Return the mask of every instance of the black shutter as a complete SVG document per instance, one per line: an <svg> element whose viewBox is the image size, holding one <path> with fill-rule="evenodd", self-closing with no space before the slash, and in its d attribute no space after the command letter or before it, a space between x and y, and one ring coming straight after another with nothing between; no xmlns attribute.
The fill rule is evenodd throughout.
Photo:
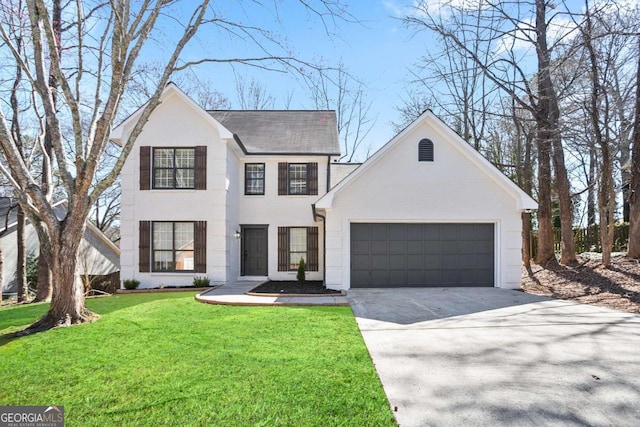
<svg viewBox="0 0 640 427"><path fill-rule="evenodd" d="M206 258L206 231L207 221L196 221L194 224L194 270L197 273L207 273Z"/></svg>
<svg viewBox="0 0 640 427"><path fill-rule="evenodd" d="M198 190L206 190L207 178L207 146L196 146L195 149L195 189Z"/></svg>
<svg viewBox="0 0 640 427"><path fill-rule="evenodd" d="M308 163L307 168L307 186L309 195L318 195L318 163Z"/></svg>
<svg viewBox="0 0 640 427"><path fill-rule="evenodd" d="M278 271L289 271L289 227L278 227Z"/></svg>
<svg viewBox="0 0 640 427"><path fill-rule="evenodd" d="M429 139L422 139L419 143L419 161L434 161L434 147L433 142Z"/></svg>
<svg viewBox="0 0 640 427"><path fill-rule="evenodd" d="M288 163L278 163L278 195L288 195Z"/></svg>
<svg viewBox="0 0 640 427"><path fill-rule="evenodd" d="M151 235L150 237L151 221L139 221L139 272L150 272L150 247Z"/></svg>
<svg viewBox="0 0 640 427"><path fill-rule="evenodd" d="M139 161L140 163L139 178L140 190L150 190L151 176L151 146L141 146L140 149Z"/></svg>
<svg viewBox="0 0 640 427"><path fill-rule="evenodd" d="M307 227L307 271L319 271L319 262L318 231L318 227Z"/></svg>

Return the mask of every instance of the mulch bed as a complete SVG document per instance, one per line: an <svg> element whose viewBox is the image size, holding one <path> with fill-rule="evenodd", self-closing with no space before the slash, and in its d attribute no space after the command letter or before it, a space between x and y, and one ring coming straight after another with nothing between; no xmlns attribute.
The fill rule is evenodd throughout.
<svg viewBox="0 0 640 427"><path fill-rule="evenodd" d="M622 311L640 314L640 263L636 260L627 258L619 255L613 257L609 268L604 268L596 255L578 257L579 262L578 266L564 266L552 261L544 266L532 264L530 270L523 268L523 276L522 289L529 293L585 303L599 305Z"/></svg>
<svg viewBox="0 0 640 427"><path fill-rule="evenodd" d="M313 295L322 295L326 294L331 295L341 295L340 291L326 289L321 281L307 281L303 283L300 283L296 281L268 281L252 289L249 293L280 294L290 294Z"/></svg>

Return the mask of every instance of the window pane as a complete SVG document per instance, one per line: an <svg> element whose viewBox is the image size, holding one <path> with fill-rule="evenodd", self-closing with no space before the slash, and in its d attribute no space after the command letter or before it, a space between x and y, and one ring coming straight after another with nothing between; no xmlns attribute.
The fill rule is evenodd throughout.
<svg viewBox="0 0 640 427"><path fill-rule="evenodd" d="M307 194L307 164L289 164L289 194Z"/></svg>
<svg viewBox="0 0 640 427"><path fill-rule="evenodd" d="M155 222L153 225L153 248L157 250L166 249L173 250L173 223L167 222Z"/></svg>
<svg viewBox="0 0 640 427"><path fill-rule="evenodd" d="M193 250L194 238L194 223L175 223L175 250L184 250L186 249Z"/></svg>
<svg viewBox="0 0 640 427"><path fill-rule="evenodd" d="M195 174L193 169L177 169L176 172L176 188L194 188L195 181L194 178Z"/></svg>
<svg viewBox="0 0 640 427"><path fill-rule="evenodd" d="M195 149L191 148L185 148L181 149L175 149L175 159L177 168L194 168L195 162Z"/></svg>
<svg viewBox="0 0 640 427"><path fill-rule="evenodd" d="M173 167L173 149L163 149L155 148L154 151L154 167Z"/></svg>
<svg viewBox="0 0 640 427"><path fill-rule="evenodd" d="M176 263L175 270L194 270L194 251L176 251Z"/></svg>
<svg viewBox="0 0 640 427"><path fill-rule="evenodd" d="M154 251L154 262L153 271L173 271L173 251Z"/></svg>
<svg viewBox="0 0 640 427"><path fill-rule="evenodd" d="M173 188L174 184L173 183L173 169L154 169L154 188Z"/></svg>

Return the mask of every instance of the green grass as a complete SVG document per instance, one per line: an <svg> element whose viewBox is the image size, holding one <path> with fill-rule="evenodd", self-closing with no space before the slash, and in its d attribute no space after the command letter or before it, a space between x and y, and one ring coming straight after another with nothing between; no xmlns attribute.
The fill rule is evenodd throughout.
<svg viewBox="0 0 640 427"><path fill-rule="evenodd" d="M395 423L382 389L349 307L244 307L207 305L193 301L194 292L119 295L88 300L87 307L103 316L95 323L59 329L0 343L0 405L64 405L67 426L372 426L391 426ZM0 334L16 331L35 320L47 310L47 304L0 308Z"/></svg>

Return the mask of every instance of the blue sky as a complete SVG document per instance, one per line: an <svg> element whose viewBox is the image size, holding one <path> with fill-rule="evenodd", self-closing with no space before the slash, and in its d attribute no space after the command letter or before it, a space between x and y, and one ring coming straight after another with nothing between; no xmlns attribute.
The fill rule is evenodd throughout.
<svg viewBox="0 0 640 427"><path fill-rule="evenodd" d="M424 35L413 40L410 31L403 27L401 21L393 16L401 11L389 0L344 0L355 23L338 19L333 22L328 21L326 30L318 18L294 0L276 1L278 8L276 13L269 12L252 2L238 3L230 1L222 6L215 6L221 15L273 31L277 38L293 55L306 61L334 65L342 61L350 73L365 85L365 98L371 102L370 116L375 117L376 122L365 143L374 151L395 135L390 123L399 117L395 107L402 104L402 99L410 88L410 68L424 52ZM213 84L214 88L228 97L237 109L234 71L249 81L254 78L265 86L269 93L276 98L276 108L282 107L286 94L294 94L290 108L301 109L314 108L304 88L295 76L281 73L267 72L255 68L225 65L199 66L193 70L200 78ZM195 59L199 56L209 56L221 58L262 55L248 43L240 42L223 33L213 32L206 28L200 32L187 52L189 58ZM271 2L267 0L266 5L273 6Z"/></svg>

